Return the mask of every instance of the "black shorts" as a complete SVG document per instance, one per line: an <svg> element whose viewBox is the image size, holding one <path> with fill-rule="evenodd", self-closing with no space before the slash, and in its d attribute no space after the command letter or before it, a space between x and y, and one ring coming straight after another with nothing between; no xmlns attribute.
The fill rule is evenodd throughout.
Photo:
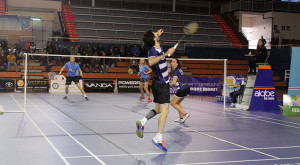
<svg viewBox="0 0 300 165"><path fill-rule="evenodd" d="M155 83L153 80L152 86L152 90L154 99L153 102L156 103L161 104L165 104L170 103L170 88L169 83L165 84L163 84Z"/></svg>
<svg viewBox="0 0 300 165"><path fill-rule="evenodd" d="M145 82L149 82L149 78L140 78L140 82L145 83Z"/></svg>
<svg viewBox="0 0 300 165"><path fill-rule="evenodd" d="M67 76L66 81L66 85L71 85L72 81L73 82L76 84L80 83L79 82L79 78L80 80L79 76L71 77Z"/></svg>
<svg viewBox="0 0 300 165"><path fill-rule="evenodd" d="M189 95L190 93L190 87L186 87L188 88L182 89L177 90L176 94L174 95L180 98L183 98Z"/></svg>

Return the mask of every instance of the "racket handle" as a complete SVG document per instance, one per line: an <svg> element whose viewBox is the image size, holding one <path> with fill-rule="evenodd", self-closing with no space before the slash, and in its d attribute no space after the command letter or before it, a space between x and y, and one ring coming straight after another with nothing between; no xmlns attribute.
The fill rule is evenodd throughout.
<svg viewBox="0 0 300 165"><path fill-rule="evenodd" d="M173 48L176 49L178 47L179 43L176 43ZM169 53L168 56L169 57L172 55Z"/></svg>

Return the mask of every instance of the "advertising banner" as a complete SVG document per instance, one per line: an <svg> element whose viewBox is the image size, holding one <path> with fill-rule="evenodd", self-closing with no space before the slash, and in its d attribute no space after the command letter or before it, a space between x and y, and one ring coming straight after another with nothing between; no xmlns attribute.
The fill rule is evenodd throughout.
<svg viewBox="0 0 300 165"><path fill-rule="evenodd" d="M220 94L221 80L220 78L216 77L185 77L185 78L187 82L190 87L190 95L201 95L216 96ZM170 89L171 94L175 94L177 90L177 87L175 86L171 86Z"/></svg>
<svg viewBox="0 0 300 165"><path fill-rule="evenodd" d="M44 92L48 92L48 80L27 80L27 92L37 93ZM22 78L21 80L17 80L16 87L16 91L18 92L22 92L24 91L25 83L25 82Z"/></svg>
<svg viewBox="0 0 300 165"><path fill-rule="evenodd" d="M283 114L287 116L300 116L300 95L283 95Z"/></svg>
<svg viewBox="0 0 300 165"><path fill-rule="evenodd" d="M292 54L290 70L289 86L288 90L288 94L291 95L300 95L300 75L299 73L300 67L299 63L300 59L300 48L292 48Z"/></svg>
<svg viewBox="0 0 300 165"><path fill-rule="evenodd" d="M85 80L84 83L84 88L85 92L113 92L114 90L114 86L113 81L109 81L95 80Z"/></svg>
<svg viewBox="0 0 300 165"><path fill-rule="evenodd" d="M141 79L117 79L117 82L118 92L140 92L139 88L140 80Z"/></svg>
<svg viewBox="0 0 300 165"><path fill-rule="evenodd" d="M14 80L0 80L0 92L14 92L15 84L14 85Z"/></svg>

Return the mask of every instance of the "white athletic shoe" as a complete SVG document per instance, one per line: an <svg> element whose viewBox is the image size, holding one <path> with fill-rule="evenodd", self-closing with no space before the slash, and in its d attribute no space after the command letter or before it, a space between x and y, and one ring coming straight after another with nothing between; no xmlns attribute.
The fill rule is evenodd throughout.
<svg viewBox="0 0 300 165"><path fill-rule="evenodd" d="M182 123L182 119L180 118L176 119L175 118L174 122Z"/></svg>
<svg viewBox="0 0 300 165"><path fill-rule="evenodd" d="M186 113L188 114L184 115L182 120L181 121L182 123L186 123L185 122L190 116L190 114Z"/></svg>
<svg viewBox="0 0 300 165"><path fill-rule="evenodd" d="M235 103L231 103L230 107L231 105L231 107L235 107L236 104Z"/></svg>

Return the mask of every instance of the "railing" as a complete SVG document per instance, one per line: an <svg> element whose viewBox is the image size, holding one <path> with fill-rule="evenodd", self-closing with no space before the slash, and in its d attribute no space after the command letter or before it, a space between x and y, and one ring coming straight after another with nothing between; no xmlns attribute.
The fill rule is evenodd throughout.
<svg viewBox="0 0 300 165"><path fill-rule="evenodd" d="M259 2L252 0L247 1L243 0L233 0L235 1L231 1L223 3L222 2L221 9L221 13L225 13L235 11L243 11L262 12L276 11L285 12L295 12L300 13L300 3L294 2L288 2L268 1L263 1Z"/></svg>
<svg viewBox="0 0 300 165"><path fill-rule="evenodd" d="M135 9L139 10L156 11L164 11L168 12L173 11L173 0L94 0L95 6L107 7L125 9ZM176 0L175 3L175 11L177 12L194 13L206 13L210 14L213 9L214 9L211 2L202 1L190 0ZM93 0L69 0L71 5L89 6L93 6L93 1Z"/></svg>

